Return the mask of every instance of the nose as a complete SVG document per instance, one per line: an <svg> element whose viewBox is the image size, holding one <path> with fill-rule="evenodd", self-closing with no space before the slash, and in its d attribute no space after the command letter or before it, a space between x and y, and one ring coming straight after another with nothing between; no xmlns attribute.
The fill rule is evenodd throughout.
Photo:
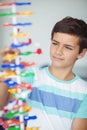
<svg viewBox="0 0 87 130"><path fill-rule="evenodd" d="M63 53L63 47L62 46L58 46L56 49L56 54L62 55Z"/></svg>

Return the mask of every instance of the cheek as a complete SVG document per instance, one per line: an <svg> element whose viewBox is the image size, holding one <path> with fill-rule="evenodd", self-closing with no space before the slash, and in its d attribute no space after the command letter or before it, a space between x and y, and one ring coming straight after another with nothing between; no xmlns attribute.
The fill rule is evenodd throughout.
<svg viewBox="0 0 87 130"><path fill-rule="evenodd" d="M68 54L67 57L68 60L71 61L75 61L77 59L78 55L79 54Z"/></svg>
<svg viewBox="0 0 87 130"><path fill-rule="evenodd" d="M51 56L53 52L53 48L51 44L50 49L50 54Z"/></svg>
<svg viewBox="0 0 87 130"><path fill-rule="evenodd" d="M50 59L52 56L52 50L50 48Z"/></svg>

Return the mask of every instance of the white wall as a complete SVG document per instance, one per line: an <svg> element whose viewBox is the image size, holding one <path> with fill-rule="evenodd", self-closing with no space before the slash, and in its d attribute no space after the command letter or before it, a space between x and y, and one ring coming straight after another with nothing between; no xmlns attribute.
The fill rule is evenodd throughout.
<svg viewBox="0 0 87 130"><path fill-rule="evenodd" d="M31 6L17 7L16 8L17 11L33 11L33 15L26 18L24 17L16 17L18 22L22 21L23 22L27 22L31 21L33 24L33 25L29 27L21 28L21 31L29 33L33 41L33 44L28 48L23 48L23 50L31 50L33 51L37 49L35 48L41 47L43 51L43 54L39 56L35 55L32 55L27 58L26 59L34 61L37 61L37 64L40 65L46 64L50 63L49 52L50 41L50 37L51 31L53 26L56 22L64 17L69 16L76 17L83 20L87 21L87 0L31 0L32 4ZM13 21L12 20L12 16L7 19L7 17L2 17L4 18L0 18L0 40L1 38L0 48L2 48L9 45L13 42L13 40L10 36L11 31L12 33L12 28L10 27L9 29L5 28L2 27L2 23L9 22ZM83 59L77 62L75 66L74 71L81 75L81 76L86 78L87 76L86 69L87 71L87 54ZM13 0L0 0L0 2L8 2ZM16 2L21 2L26 1L27 3L27 0L16 0ZM11 11L12 8L6 8L8 9L4 9L4 11ZM3 12L2 8L1 10L0 8L0 13ZM28 39L27 38L23 40L23 41ZM80 72L79 70L80 68Z"/></svg>

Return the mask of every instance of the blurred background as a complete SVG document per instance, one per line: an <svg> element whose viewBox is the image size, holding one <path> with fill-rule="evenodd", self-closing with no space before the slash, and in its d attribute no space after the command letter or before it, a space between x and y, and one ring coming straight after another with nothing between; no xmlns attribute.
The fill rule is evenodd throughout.
<svg viewBox="0 0 87 130"><path fill-rule="evenodd" d="M27 17L25 16L14 16L16 21L19 22L32 22L32 25L28 27L29 26L23 27L19 27L20 31L21 32L30 34L28 35L30 36L25 38L19 39L17 39L19 43L21 41L27 41L29 37L30 38L32 39L32 44L31 46L22 48L23 51L34 51L38 48L42 48L43 53L42 54L42 55L32 55L24 57L23 61L24 60L30 61L34 61L36 62L38 66L42 66L50 64L49 50L50 44L50 39L51 31L55 23L65 17L68 16L74 17L85 20L87 23L87 0L29 0L0 0L0 3L7 2L29 2L33 3L29 6L15 6L15 8L16 12L25 11L32 11L33 13L33 15ZM2 24L5 23L12 23L13 21L13 17L11 16L7 17L0 17L0 50L5 47L10 45L13 41L14 39L10 36L14 29L13 27L3 27ZM80 60L75 64L74 71L82 77L82 78L87 79L87 53L84 58ZM11 12L12 12L13 8L13 6L11 6L4 8L0 7L0 13Z"/></svg>

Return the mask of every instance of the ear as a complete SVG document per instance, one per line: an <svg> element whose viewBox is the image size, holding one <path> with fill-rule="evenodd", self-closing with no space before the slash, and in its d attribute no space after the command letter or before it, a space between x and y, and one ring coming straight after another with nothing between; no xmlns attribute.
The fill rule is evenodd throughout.
<svg viewBox="0 0 87 130"><path fill-rule="evenodd" d="M85 50L84 48L80 54L79 54L77 58L79 59L84 57L87 51L86 47Z"/></svg>

